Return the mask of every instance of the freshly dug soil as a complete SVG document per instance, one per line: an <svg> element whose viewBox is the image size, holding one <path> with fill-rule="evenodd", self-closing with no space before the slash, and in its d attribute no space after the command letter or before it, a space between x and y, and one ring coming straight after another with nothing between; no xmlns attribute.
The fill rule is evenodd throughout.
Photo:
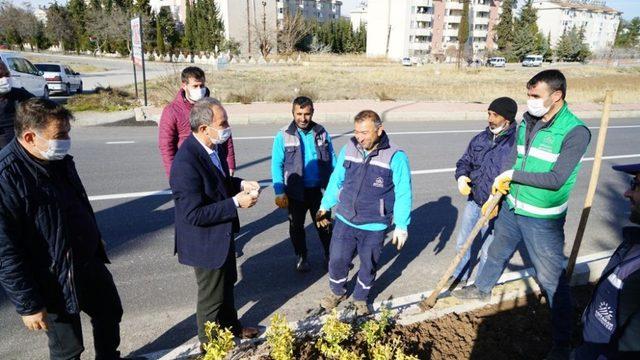
<svg viewBox="0 0 640 360"><path fill-rule="evenodd" d="M535 294L527 297L503 303L498 306L489 306L469 313L448 315L437 319L405 326L395 325L390 329L388 337L400 337L404 346L405 353L416 356L421 359L489 359L493 360L506 359L543 359L551 347L550 311L546 303L540 301ZM593 286L572 287L574 303L574 345L580 344L581 330L579 322L581 314L591 296ZM304 360L324 359L315 347L315 339L307 338L297 340L294 351L294 358ZM366 345L362 339L355 339L354 343L350 345L351 349L365 349Z"/></svg>

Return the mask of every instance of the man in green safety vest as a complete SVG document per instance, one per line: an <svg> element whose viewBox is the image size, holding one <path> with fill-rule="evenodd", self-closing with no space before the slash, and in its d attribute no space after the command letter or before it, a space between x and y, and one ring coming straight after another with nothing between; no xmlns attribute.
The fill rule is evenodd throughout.
<svg viewBox="0 0 640 360"><path fill-rule="evenodd" d="M495 226L494 242L489 246L487 260L481 272L477 275L475 283L453 293L457 298L489 300L491 296L491 291L519 243L524 243L536 272L536 279L546 293L551 312L553 345L546 359L568 359L571 351L570 342L573 312L568 280L565 275L564 226L569 196L575 184L580 167L580 163L592 136L586 125L571 112L565 100L566 92L566 78L559 70L545 70L534 76L527 84L528 94L527 111L518 127L515 147L510 161L506 162L504 170L494 181L492 189L494 194L498 191L505 195L506 200L502 205Z"/></svg>

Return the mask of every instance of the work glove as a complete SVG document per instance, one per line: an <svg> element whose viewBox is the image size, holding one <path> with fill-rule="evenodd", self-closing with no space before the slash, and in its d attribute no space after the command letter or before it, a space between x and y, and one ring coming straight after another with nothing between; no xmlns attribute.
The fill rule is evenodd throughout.
<svg viewBox="0 0 640 360"><path fill-rule="evenodd" d="M493 195L491 195L488 200L484 203L481 209L481 212L482 216L485 216L488 210L489 204L493 199ZM489 220L493 219L494 218L498 215L498 213L500 206L498 203L491 212L489 216Z"/></svg>
<svg viewBox="0 0 640 360"><path fill-rule="evenodd" d="M397 249L397 250L401 250L405 243L408 237L408 232L405 230L401 230L403 229L396 228L393 233L392 242L392 244L396 245Z"/></svg>
<svg viewBox="0 0 640 360"><path fill-rule="evenodd" d="M327 228L331 223L331 216L330 212L324 209L319 209L315 217L316 223L319 228Z"/></svg>
<svg viewBox="0 0 640 360"><path fill-rule="evenodd" d="M471 179L469 177L465 176L460 176L457 181L458 185L458 189L460 193L464 196L468 196L469 195L471 191L471 187L468 185L471 183Z"/></svg>
<svg viewBox="0 0 640 360"><path fill-rule="evenodd" d="M283 195L277 195L275 199L275 203L277 207L284 209L288 208L288 199L286 194L281 194Z"/></svg>
<svg viewBox="0 0 640 360"><path fill-rule="evenodd" d="M495 178L494 182L492 186L492 194L499 192L505 195L509 192L510 188L510 184L512 180L513 176L514 170L507 170Z"/></svg>

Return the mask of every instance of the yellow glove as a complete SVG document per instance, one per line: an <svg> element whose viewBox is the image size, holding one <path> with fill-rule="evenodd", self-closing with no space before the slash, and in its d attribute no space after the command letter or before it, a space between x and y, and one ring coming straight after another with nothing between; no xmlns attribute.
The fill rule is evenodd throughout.
<svg viewBox="0 0 640 360"><path fill-rule="evenodd" d="M505 195L509 192L514 170L507 170L495 178L494 182L492 186L492 194L499 192Z"/></svg>
<svg viewBox="0 0 640 360"><path fill-rule="evenodd" d="M288 199L286 194L284 194L276 196L275 201L276 206L280 208L284 209L288 208Z"/></svg>
<svg viewBox="0 0 640 360"><path fill-rule="evenodd" d="M458 183L458 189L460 193L464 196L468 196L469 195L471 191L471 187L468 185L471 183L471 179L469 177L465 176L460 176L457 181Z"/></svg>
<svg viewBox="0 0 640 360"><path fill-rule="evenodd" d="M483 205L481 209L481 212L482 216L485 216L487 212L489 203L493 200L493 195L489 197L489 198ZM498 213L500 206L498 203L491 212L489 216L489 220L493 219L494 218L498 215Z"/></svg>

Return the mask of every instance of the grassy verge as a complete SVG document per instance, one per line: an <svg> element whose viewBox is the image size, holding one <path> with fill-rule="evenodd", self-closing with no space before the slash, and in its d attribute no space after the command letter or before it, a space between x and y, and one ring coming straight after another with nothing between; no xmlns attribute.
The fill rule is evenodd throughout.
<svg viewBox="0 0 640 360"><path fill-rule="evenodd" d="M66 107L74 112L85 111L112 112L132 109L139 104L138 102L132 94L124 90L111 88L112 87L96 87L95 93L89 94L76 95L69 98Z"/></svg>
<svg viewBox="0 0 640 360"><path fill-rule="evenodd" d="M487 68L466 68L458 71L453 64L431 64L423 66L404 67L399 64L379 59L369 59L364 56L317 55L303 57L301 64L289 65L284 64L261 66L240 64L231 66L226 71L207 71L207 84L213 95L226 102L250 103L259 101L278 102L287 102L298 95L309 95L315 100L375 99L382 100L473 102L489 102L498 96L511 96L519 102L526 102L525 82L542 68L524 68L515 64L503 69ZM568 102L573 103L596 103L602 101L604 90L608 88L616 91L615 103L635 103L640 96L640 67L607 67L576 64L552 64L543 68L560 68L568 78ZM177 68L176 73L150 82L150 100L153 105L163 106L173 99L180 82Z"/></svg>

